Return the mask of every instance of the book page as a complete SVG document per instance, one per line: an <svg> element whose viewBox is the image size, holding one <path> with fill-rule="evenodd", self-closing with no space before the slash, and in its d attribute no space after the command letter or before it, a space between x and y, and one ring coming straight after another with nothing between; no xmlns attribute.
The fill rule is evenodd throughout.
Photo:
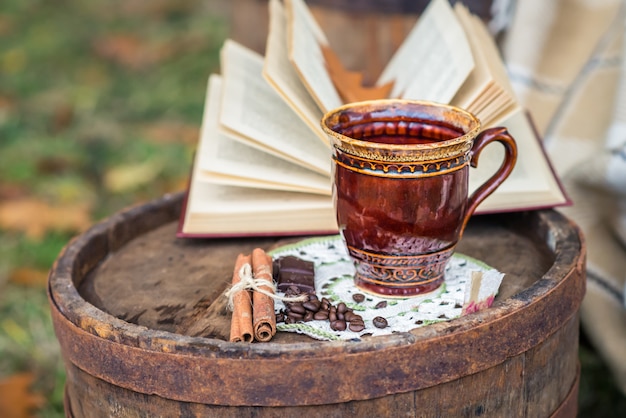
<svg viewBox="0 0 626 418"><path fill-rule="evenodd" d="M222 220L231 219L243 219L239 214L249 214L250 220L254 220L255 216L269 212L277 212L289 210L321 209L328 209L332 211L333 203L330 197L312 194L245 188L246 187L225 186L202 182L196 182L197 190L200 198L194 200L191 212L199 215L206 214L221 214Z"/></svg>
<svg viewBox="0 0 626 418"><path fill-rule="evenodd" d="M210 137L203 134L209 128L207 119L203 119L202 132L194 160L181 232L185 236L249 236L269 234L275 235L299 233L336 233L337 227L332 199L328 196L305 193L298 193L220 185L200 180L202 169L201 159L209 152L209 142L202 140ZM209 97L207 97L204 116L208 116L207 110ZM212 82L217 78L211 77L209 88L210 90Z"/></svg>
<svg viewBox="0 0 626 418"><path fill-rule="evenodd" d="M259 148L282 158L314 170L322 174L329 175L331 168L331 156L330 147L324 144L281 97L268 84L262 76L263 58L258 54L228 39L222 50L223 91L221 104L220 119L221 126L235 133L233 137L253 143Z"/></svg>
<svg viewBox="0 0 626 418"><path fill-rule="evenodd" d="M516 98L500 55L494 40L489 33L484 23L476 16L472 15L467 8L460 3L456 3L454 10L467 35L471 45L475 61L475 68L456 95L450 104L464 108L473 113L483 122L484 126L490 126L507 117L518 107ZM486 96L488 91L491 97Z"/></svg>
<svg viewBox="0 0 626 418"><path fill-rule="evenodd" d="M286 11L280 0L270 0L269 6L270 10L269 33L266 48L263 71L263 75L268 82L285 100L307 124L325 143L329 143L329 139L322 129L320 124L323 114L321 110L302 82L298 74L289 59Z"/></svg>
<svg viewBox="0 0 626 418"><path fill-rule="evenodd" d="M479 44L490 73L493 80L499 91L499 97L502 102L499 106L494 106L484 112L485 125L492 126L511 115L520 108L515 92L509 78L508 73L498 49L493 38L484 23L476 16L471 15L471 19L473 24L471 29L475 35Z"/></svg>
<svg viewBox="0 0 626 418"><path fill-rule="evenodd" d="M425 10L414 27L385 68L377 82L378 86L393 81L392 97L400 97L410 99L429 100L448 104L474 67L471 49L463 29L447 0L433 0Z"/></svg>
<svg viewBox="0 0 626 418"><path fill-rule="evenodd" d="M329 177L311 171L239 142L219 132L219 109L222 90L221 76L214 74L209 78L199 147L197 151L199 155L200 181L211 181L215 183L270 189L288 190L315 193L327 195L331 195L331 183Z"/></svg>
<svg viewBox="0 0 626 418"><path fill-rule="evenodd" d="M565 204L567 199L557 180L544 151L539 138L537 138L528 118L522 110L516 110L503 124L516 141L518 149L518 159L515 167L509 177L495 192L479 205L476 213L518 209L526 209L538 207L546 207ZM471 191L475 190L497 171L503 161L504 155L503 147L498 144L491 144L482 151L477 168L470 168L469 186Z"/></svg>
<svg viewBox="0 0 626 418"><path fill-rule="evenodd" d="M478 107L479 99L483 98L485 93L493 81L483 50L483 48L472 28L473 24L469 10L461 3L457 3L454 8L460 23L466 32L467 38L471 48L475 64L474 68L466 79L461 87L456 93L450 104L463 108L471 112L482 121L483 117L478 114Z"/></svg>
<svg viewBox="0 0 626 418"><path fill-rule="evenodd" d="M287 11L289 50L290 61L299 75L303 83L322 111L326 112L343 104L339 95L326 68L322 51L320 45L328 46L328 42L303 0L285 0Z"/></svg>
<svg viewBox="0 0 626 418"><path fill-rule="evenodd" d="M268 234L279 235L290 233L306 234L323 232L328 234L336 233L337 227L332 200L328 196L227 186L223 186L194 180L197 173L197 166L192 175L184 221L181 229L183 234L202 236L251 236Z"/></svg>

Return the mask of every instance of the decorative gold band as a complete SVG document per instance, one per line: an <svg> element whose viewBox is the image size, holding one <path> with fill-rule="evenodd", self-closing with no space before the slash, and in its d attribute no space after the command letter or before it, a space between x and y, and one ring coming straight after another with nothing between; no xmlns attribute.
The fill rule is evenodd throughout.
<svg viewBox="0 0 626 418"><path fill-rule="evenodd" d="M357 261L356 266L358 278L365 282L388 287L402 287L427 284L440 279L444 273L446 264L453 255L455 245L443 250L427 254L405 255L393 255L379 254L357 249L348 245L349 255Z"/></svg>
<svg viewBox="0 0 626 418"><path fill-rule="evenodd" d="M384 177L418 178L423 177L430 177L445 174L456 171L468 166L470 157L466 154L446 160L440 160L425 162L390 162L367 159L357 157L347 154L337 152L333 158L336 164L349 170L368 175Z"/></svg>

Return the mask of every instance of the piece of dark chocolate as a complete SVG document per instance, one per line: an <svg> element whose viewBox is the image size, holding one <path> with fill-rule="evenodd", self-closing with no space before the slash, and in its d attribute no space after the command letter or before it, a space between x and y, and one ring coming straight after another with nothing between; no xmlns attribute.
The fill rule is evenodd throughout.
<svg viewBox="0 0 626 418"><path fill-rule="evenodd" d="M290 286L295 286L303 293L315 293L315 276L314 263L294 256L285 256L276 260L275 264L277 275L277 289L285 293Z"/></svg>

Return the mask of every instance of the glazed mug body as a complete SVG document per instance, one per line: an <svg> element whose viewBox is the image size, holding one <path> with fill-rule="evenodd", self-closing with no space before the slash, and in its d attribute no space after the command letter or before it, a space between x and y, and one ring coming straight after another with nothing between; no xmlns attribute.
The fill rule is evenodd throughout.
<svg viewBox="0 0 626 418"><path fill-rule="evenodd" d="M436 290L443 283L445 267L451 257L467 223L477 206L503 182L513 169L517 154L515 141L502 127L482 131L478 119L468 112L452 106L428 102L404 100L375 100L346 105L327 113L322 120L322 126L333 144L333 195L339 229L356 269L355 284L364 290L377 294L402 297L419 295ZM501 168L484 184L468 197L469 167L475 165L478 155L484 146L496 140L505 146L505 156Z"/></svg>

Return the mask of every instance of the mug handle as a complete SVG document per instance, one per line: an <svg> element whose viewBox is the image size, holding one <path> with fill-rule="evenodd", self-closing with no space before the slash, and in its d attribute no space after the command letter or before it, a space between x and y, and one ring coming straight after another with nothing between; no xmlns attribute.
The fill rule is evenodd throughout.
<svg viewBox="0 0 626 418"><path fill-rule="evenodd" d="M499 142L504 146L505 152L504 159L500 167L488 180L472 193L468 200L468 204L462 226L461 233L463 232L467 223L479 204L499 187L510 174L514 168L517 158L517 146L515 140L504 127L497 127L487 129L480 133L474 141L471 151L470 165L475 168L478 166L478 159L481 152L487 145L493 142Z"/></svg>

